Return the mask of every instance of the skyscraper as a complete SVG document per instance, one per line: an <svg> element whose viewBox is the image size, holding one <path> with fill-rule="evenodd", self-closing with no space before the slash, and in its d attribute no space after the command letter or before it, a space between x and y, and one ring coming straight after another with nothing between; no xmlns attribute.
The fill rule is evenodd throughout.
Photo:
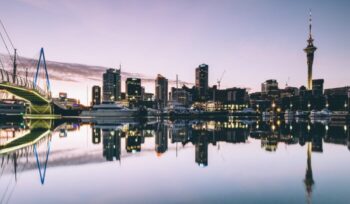
<svg viewBox="0 0 350 204"><path fill-rule="evenodd" d="M308 73L307 80L307 89L310 90L312 89L312 72L314 56L314 53L317 49L313 44L314 39L312 37L312 21L311 12L310 10L309 27L309 39L307 40L308 44L306 48L303 50L306 52L307 56Z"/></svg>
<svg viewBox="0 0 350 204"><path fill-rule="evenodd" d="M278 84L277 80L273 79L269 79L271 80L266 80L265 82L261 84L261 92L268 95L269 96L273 96L275 97L279 95L279 91Z"/></svg>
<svg viewBox="0 0 350 204"><path fill-rule="evenodd" d="M202 64L197 67L195 71L196 73L195 85L198 91L198 95L200 100L205 100L207 96L208 92L208 65L204 64Z"/></svg>
<svg viewBox="0 0 350 204"><path fill-rule="evenodd" d="M92 105L99 105L101 102L101 87L99 86L93 86L92 89Z"/></svg>
<svg viewBox="0 0 350 204"><path fill-rule="evenodd" d="M323 88L324 80L322 79L314 79L316 80L312 80L312 91L313 95L319 96L323 95Z"/></svg>
<svg viewBox="0 0 350 204"><path fill-rule="evenodd" d="M103 100L106 101L116 101L121 99L121 69L107 69L105 73L103 75Z"/></svg>
<svg viewBox="0 0 350 204"><path fill-rule="evenodd" d="M159 74L158 75L155 81L155 100L159 102L160 102L161 106L165 106L167 104L168 100L168 79Z"/></svg>
<svg viewBox="0 0 350 204"><path fill-rule="evenodd" d="M125 85L126 90L126 94L129 101L137 101L141 99L142 91L141 83L141 79L137 78L127 78L126 81L126 87Z"/></svg>

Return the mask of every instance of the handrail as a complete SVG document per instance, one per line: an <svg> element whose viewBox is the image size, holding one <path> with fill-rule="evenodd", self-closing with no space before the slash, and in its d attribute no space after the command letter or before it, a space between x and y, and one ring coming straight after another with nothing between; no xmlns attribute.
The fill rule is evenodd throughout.
<svg viewBox="0 0 350 204"><path fill-rule="evenodd" d="M46 91L42 89L38 86L33 87L33 81L29 80L26 79L20 76L16 75L15 79L13 81L13 74L3 69L0 69L1 74L0 75L0 83L6 82L16 86L25 88L36 91L37 93L46 98L51 99L51 92Z"/></svg>

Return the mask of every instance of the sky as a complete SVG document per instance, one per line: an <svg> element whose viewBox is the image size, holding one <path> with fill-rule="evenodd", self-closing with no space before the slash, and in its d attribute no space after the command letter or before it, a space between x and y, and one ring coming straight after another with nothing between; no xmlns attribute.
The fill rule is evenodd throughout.
<svg viewBox="0 0 350 204"><path fill-rule="evenodd" d="M295 0L291 1L283 0L192 0L158 0L139 1L131 0L120 1L112 0L0 0L0 19L4 22L13 42L21 55L29 58L38 56L39 49L44 46L47 60L117 68L121 63L123 70L132 73L139 73L155 77L159 73L171 79L175 79L177 74L182 81L195 82L195 68L200 64L205 63L209 65L209 83L214 86L224 71L221 88L236 87L247 87L259 92L262 81L269 79L277 79L281 89L286 84L299 87L306 84L307 71L306 56L303 50L307 45L309 8L312 8L314 45L318 48L315 54L314 69L313 74L314 78L324 78L326 88L350 85L350 40L350 24L346 21L350 20L350 1L342 0ZM61 84L56 84L56 90L67 88ZM153 92L155 87L147 86L147 91ZM0 44L0 52L5 53L4 45ZM77 84L74 94L81 89Z"/></svg>

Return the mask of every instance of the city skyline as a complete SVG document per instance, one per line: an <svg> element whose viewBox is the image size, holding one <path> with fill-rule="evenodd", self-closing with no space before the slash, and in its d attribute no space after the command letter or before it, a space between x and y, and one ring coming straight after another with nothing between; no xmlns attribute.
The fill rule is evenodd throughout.
<svg viewBox="0 0 350 204"><path fill-rule="evenodd" d="M313 36L319 49L315 55L314 70L314 79L325 78L325 88L347 86L348 64L347 57L349 53L347 49L347 39L350 29L345 22L347 18L346 1L337 1L336 5L325 1L316 4L311 0L304 4L292 3L263 4L258 2L226 1L216 4L210 1L200 2L181 2L174 5L169 2L153 2L135 5L131 3L105 1L101 3L92 1L87 4L73 3L65 1L55 2L43 1L39 2L26 0L0 4L12 8L12 13L5 12L0 16L5 23L15 45L18 49L21 56L33 56L41 46L46 47L47 60L97 65L116 68L121 63L128 72L141 73L156 77L159 73L170 79L178 75L181 80L193 83L195 76L193 69L203 62L210 66L209 86L215 85L223 70L227 70L221 84L223 88L234 87L248 87L255 91L259 90L260 83L268 79L277 79L282 86L286 83L292 86L306 85L305 79L307 74L306 57L302 50L305 46L308 35L308 10L312 7L313 15ZM51 26L53 30L42 32L39 25ZM21 18L23 9L31 11ZM146 87L147 91L153 92L154 87ZM86 89L86 84L82 85L79 89ZM92 16L86 16L86 11L90 12ZM78 97L83 101L87 96ZM143 18L142 25L137 20ZM62 12L53 11L53 7ZM261 7L250 7L255 4ZM120 12L112 12L113 8ZM16 18L11 17L16 13Z"/></svg>
<svg viewBox="0 0 350 204"><path fill-rule="evenodd" d="M269 0L109 0L0 0L0 160L0 203L174 203L335 203L349 203L350 165L349 159L350 143L350 49L349 0L297 0L291 1Z"/></svg>

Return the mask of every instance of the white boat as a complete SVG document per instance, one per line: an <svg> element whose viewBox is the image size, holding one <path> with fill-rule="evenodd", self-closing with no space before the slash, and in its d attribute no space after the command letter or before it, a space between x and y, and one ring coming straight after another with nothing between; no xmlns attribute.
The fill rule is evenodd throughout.
<svg viewBox="0 0 350 204"><path fill-rule="evenodd" d="M324 109L320 111L312 110L310 113L310 118L314 119L315 118L327 118L332 116L332 112L331 111L327 109Z"/></svg>
<svg viewBox="0 0 350 204"><path fill-rule="evenodd" d="M105 101L98 105L94 105L91 110L83 111L82 112L80 116L85 117L129 117L136 116L140 113L139 109L136 108L130 109L126 107L122 106L122 105L112 101Z"/></svg>

